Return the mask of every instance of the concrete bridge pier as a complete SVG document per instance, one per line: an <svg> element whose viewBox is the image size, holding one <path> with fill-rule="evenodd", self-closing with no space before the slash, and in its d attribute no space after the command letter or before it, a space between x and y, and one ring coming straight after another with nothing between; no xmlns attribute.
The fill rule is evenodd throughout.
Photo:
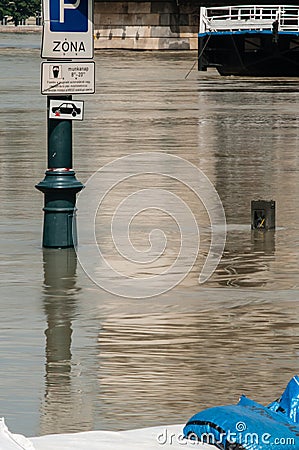
<svg viewBox="0 0 299 450"><path fill-rule="evenodd" d="M94 19L95 49L112 49L157 50L197 50L197 38L199 18L199 6L191 3L180 4L178 0L156 1L158 0L144 1L106 1L96 0Z"/></svg>

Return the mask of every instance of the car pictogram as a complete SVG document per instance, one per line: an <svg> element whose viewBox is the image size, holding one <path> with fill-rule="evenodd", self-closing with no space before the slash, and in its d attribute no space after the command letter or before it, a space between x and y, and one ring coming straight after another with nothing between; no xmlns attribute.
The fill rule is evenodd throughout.
<svg viewBox="0 0 299 450"><path fill-rule="evenodd" d="M64 114L68 115L69 114L73 116L74 117L76 117L76 115L81 113L81 108L77 107L74 103L63 103L57 107L54 107L53 106L52 111L55 115L56 116L61 116L59 115Z"/></svg>

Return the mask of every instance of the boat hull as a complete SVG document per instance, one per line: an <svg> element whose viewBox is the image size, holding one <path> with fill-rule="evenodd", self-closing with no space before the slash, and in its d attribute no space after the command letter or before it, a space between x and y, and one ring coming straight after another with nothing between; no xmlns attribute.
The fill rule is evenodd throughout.
<svg viewBox="0 0 299 450"><path fill-rule="evenodd" d="M198 66L199 70L205 70L209 67L216 67L218 71L221 75L251 76L274 77L299 77L299 35L294 33L283 33L275 35L271 32L250 32L232 33L204 33L199 35L199 51Z"/></svg>

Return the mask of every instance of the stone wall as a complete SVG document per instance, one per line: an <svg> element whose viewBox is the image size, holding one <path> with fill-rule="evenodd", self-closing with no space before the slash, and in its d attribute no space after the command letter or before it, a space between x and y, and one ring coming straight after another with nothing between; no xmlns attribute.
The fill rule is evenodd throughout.
<svg viewBox="0 0 299 450"><path fill-rule="evenodd" d="M154 0L145 2L139 1L100 1L95 3L94 25L95 43L95 49L112 49L159 50L197 50L198 19L199 21L199 6L193 5L178 5L176 0L164 1L158 1Z"/></svg>

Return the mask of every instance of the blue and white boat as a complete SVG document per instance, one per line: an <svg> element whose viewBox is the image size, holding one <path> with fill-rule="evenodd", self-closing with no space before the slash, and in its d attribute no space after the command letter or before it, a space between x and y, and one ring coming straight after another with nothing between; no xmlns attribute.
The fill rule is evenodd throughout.
<svg viewBox="0 0 299 450"><path fill-rule="evenodd" d="M210 67L215 67L221 75L236 75L269 77L274 76L282 77L289 76L299 76L299 5L240 5L238 6L201 7L198 52L198 68L203 71Z"/></svg>

